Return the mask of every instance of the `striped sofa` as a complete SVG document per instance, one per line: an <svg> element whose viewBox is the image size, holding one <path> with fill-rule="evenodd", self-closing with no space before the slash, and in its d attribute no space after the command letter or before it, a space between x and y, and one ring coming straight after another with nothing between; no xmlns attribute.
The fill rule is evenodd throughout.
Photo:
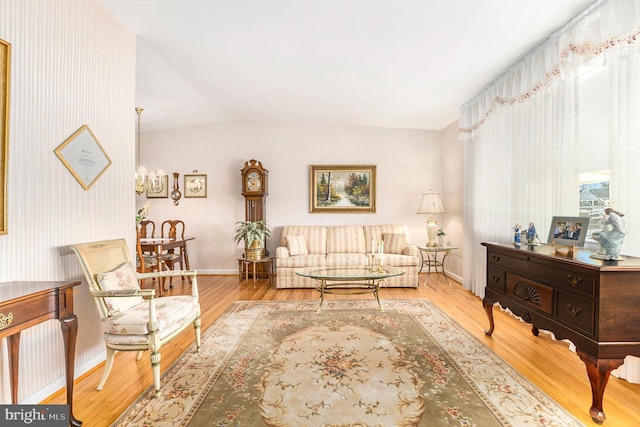
<svg viewBox="0 0 640 427"><path fill-rule="evenodd" d="M307 267L364 266L369 264L372 241L377 246L376 242L384 241L384 265L405 268L406 274L386 280L388 287L418 287L419 281L418 276L421 260L418 249L410 243L407 225L390 224L386 225L307 226L293 225L284 226L282 232L279 245L276 249L275 255L277 288L315 288L315 280L296 275L296 271Z"/></svg>

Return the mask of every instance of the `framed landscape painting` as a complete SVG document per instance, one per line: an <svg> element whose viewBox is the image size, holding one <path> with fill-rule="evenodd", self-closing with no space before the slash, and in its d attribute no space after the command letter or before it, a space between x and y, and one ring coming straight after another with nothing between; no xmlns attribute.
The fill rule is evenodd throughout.
<svg viewBox="0 0 640 427"><path fill-rule="evenodd" d="M310 165L310 213L375 213L376 205L376 165Z"/></svg>

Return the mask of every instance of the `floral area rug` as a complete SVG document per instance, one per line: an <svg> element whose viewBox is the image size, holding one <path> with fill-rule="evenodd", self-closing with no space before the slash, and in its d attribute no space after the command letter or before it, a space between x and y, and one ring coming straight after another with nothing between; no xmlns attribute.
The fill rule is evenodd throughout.
<svg viewBox="0 0 640 427"><path fill-rule="evenodd" d="M204 334L200 353L195 353L193 346L163 375L161 392L156 395L151 389L140 397L114 425L121 426L340 426L482 426L583 426L580 422L519 374L449 317L427 300L382 300L383 310L372 300L326 300L321 311L317 313L318 301L280 302L236 302Z"/></svg>

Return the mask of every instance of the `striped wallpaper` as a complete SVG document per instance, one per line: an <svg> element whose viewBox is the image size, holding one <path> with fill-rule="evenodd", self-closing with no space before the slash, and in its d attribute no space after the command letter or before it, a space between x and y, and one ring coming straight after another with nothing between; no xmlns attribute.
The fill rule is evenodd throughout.
<svg viewBox="0 0 640 427"><path fill-rule="evenodd" d="M135 36L116 21L100 3L94 0L23 0L0 2L0 38L12 44L9 146L8 235L0 235L0 282L23 280L78 280L82 276L78 264L68 248L71 243L128 235L135 212L135 196L132 190L132 177L135 166ZM22 332L20 361L19 400L25 403L39 401L64 385L63 345L59 322L51 321ZM54 154L54 149L84 124L88 125L114 163L88 192L84 190ZM86 289L79 287L74 299L79 322L76 374L87 364L91 368L104 350L95 309ZM6 341L0 341L0 372L3 379L7 377ZM0 390L0 403L10 403L9 382L3 380Z"/></svg>

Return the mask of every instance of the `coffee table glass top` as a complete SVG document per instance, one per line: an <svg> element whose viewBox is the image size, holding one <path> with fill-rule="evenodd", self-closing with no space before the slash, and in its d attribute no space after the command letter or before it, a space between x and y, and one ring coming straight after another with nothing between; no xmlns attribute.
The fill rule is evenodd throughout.
<svg viewBox="0 0 640 427"><path fill-rule="evenodd" d="M382 272L376 271L371 271L369 267L355 267L308 267L295 271L298 275L320 280L357 280L380 279L399 276L406 272L398 267L384 267Z"/></svg>

